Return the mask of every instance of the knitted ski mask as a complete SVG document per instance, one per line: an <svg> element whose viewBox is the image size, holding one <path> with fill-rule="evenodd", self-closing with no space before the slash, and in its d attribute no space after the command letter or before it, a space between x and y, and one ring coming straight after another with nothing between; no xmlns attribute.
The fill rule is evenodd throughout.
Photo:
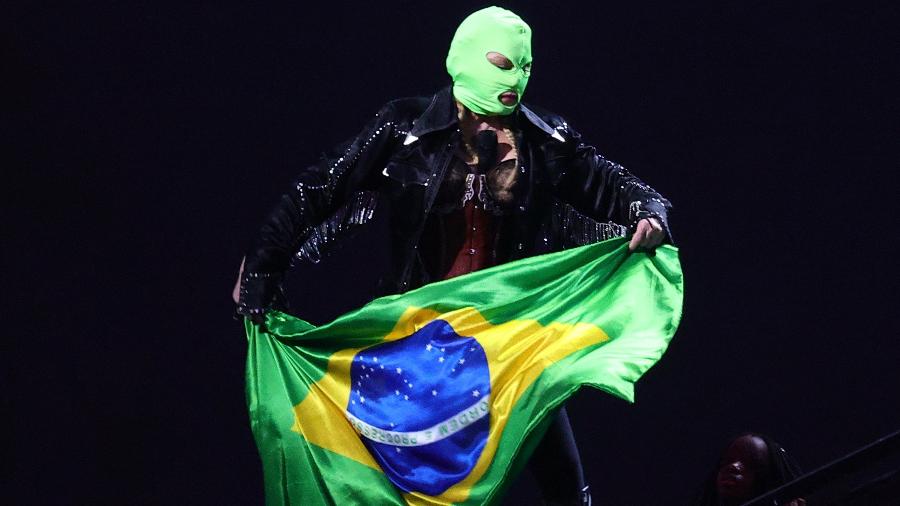
<svg viewBox="0 0 900 506"><path fill-rule="evenodd" d="M507 106L500 101L500 94L514 90L520 102L528 81L531 61L531 29L519 16L508 10L493 6L474 12L461 23L454 35L446 61L447 70L453 80L453 96L472 112L483 115L507 115L512 113L517 105ZM486 56L488 52L497 52L508 58L514 64L512 69L504 70L491 63Z"/></svg>

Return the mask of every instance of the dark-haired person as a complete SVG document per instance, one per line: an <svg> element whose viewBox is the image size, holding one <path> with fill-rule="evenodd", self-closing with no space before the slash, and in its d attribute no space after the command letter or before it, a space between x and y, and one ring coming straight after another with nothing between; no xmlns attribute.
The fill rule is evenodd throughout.
<svg viewBox="0 0 900 506"><path fill-rule="evenodd" d="M769 437L754 433L745 433L734 438L723 451L716 468L708 480L695 506L734 506L739 505L789 482L801 475L799 469L789 457L783 447ZM805 500L797 498L790 502L786 506L805 506Z"/></svg>
<svg viewBox="0 0 900 506"><path fill-rule="evenodd" d="M653 249L666 239L668 201L621 166L602 157L562 117L520 103L532 68L531 29L518 15L495 6L475 12L460 23L445 61L453 84L431 96L388 101L362 131L330 156L301 172L290 189L266 220L244 260L234 295L238 313L261 322L265 312L278 302L283 275L294 260L315 261L342 234L369 221L375 213L386 213L391 230L392 270L381 280L381 293L400 293L433 282L522 258L631 234L630 248ZM587 499L578 452L563 409L529 462L548 504L583 504Z"/></svg>

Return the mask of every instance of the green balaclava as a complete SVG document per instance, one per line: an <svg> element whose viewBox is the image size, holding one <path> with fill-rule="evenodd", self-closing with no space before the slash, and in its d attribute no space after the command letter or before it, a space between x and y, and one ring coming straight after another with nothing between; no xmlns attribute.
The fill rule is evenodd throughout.
<svg viewBox="0 0 900 506"><path fill-rule="evenodd" d="M453 96L471 111L481 115L507 115L512 113L517 105L507 106L500 101L500 95L505 92L515 91L520 102L528 81L532 59L531 46L531 29L519 16L508 10L493 6L472 13L459 26L451 43L446 62L447 70L453 80ZM514 64L512 69L504 70L491 63L486 56L488 52L497 52L507 57Z"/></svg>

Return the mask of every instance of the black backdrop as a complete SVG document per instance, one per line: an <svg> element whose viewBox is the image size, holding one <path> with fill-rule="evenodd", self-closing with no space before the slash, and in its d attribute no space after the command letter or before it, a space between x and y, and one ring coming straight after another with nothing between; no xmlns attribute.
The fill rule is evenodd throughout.
<svg viewBox="0 0 900 506"><path fill-rule="evenodd" d="M229 296L242 250L261 218L300 167L359 128L384 101L399 96L430 93L448 82L442 60L456 24L483 1L358 3L147 2L31 3L4 7L2 42L3 120L4 230L4 358L6 445L14 451L3 462L5 489L30 503L115 504L256 504L262 501L261 473L243 402L244 341ZM711 2L504 2L533 26L535 67L525 100L562 114L607 156L629 167L675 203L671 218L686 277L685 316L668 354L637 386L637 404L627 405L595 391L581 391L569 406L594 496L602 505L685 504L696 491L727 437L745 429L765 432L780 440L806 469L816 467L899 427L895 252L897 245L897 88L886 72L899 61L890 10L863 3ZM320 323L362 301L361 281L370 281L383 258L362 239L317 269L302 269L290 278L296 312ZM522 479L511 503L526 503L534 485Z"/></svg>

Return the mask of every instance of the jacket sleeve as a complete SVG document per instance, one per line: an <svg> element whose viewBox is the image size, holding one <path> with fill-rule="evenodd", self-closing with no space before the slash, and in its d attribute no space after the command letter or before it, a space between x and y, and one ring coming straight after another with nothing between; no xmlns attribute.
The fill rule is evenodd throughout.
<svg viewBox="0 0 900 506"><path fill-rule="evenodd" d="M611 221L627 226L632 233L641 219L652 217L658 218L668 238L671 242L671 235L668 223L668 212L672 204L656 191L622 166L603 157L594 147L582 142L580 134L564 123L556 129L563 132L565 158L555 186L558 198L571 205L578 211L599 221Z"/></svg>
<svg viewBox="0 0 900 506"><path fill-rule="evenodd" d="M266 218L247 251L242 275L237 313L247 316L261 315L270 308L281 291L281 284L294 256L308 236L360 190L365 189L378 171L374 169L384 164L396 136L391 104L382 108L357 136L340 145L330 154L323 155L318 163L302 171Z"/></svg>

